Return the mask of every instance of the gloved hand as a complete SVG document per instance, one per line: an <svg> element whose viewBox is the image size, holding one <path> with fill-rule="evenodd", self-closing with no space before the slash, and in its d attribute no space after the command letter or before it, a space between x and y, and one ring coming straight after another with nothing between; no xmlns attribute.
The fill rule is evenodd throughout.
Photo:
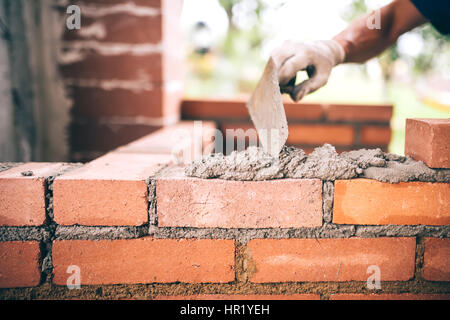
<svg viewBox="0 0 450 320"><path fill-rule="evenodd" d="M278 68L278 78L280 85L281 92L289 94L294 101L299 101L307 94L312 92L323 86L327 83L332 68L336 65L343 62L345 58L345 52L342 46L337 42L333 40L321 40L323 41L303 42L297 42L287 41L272 53L272 57ZM295 82L297 71L305 70L310 78L295 86Z"/></svg>

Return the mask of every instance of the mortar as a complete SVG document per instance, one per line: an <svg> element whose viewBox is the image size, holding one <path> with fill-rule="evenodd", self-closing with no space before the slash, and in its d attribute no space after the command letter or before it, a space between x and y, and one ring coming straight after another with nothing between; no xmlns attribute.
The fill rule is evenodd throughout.
<svg viewBox="0 0 450 320"><path fill-rule="evenodd" d="M302 149L284 146L278 160L264 152L262 148L254 146L239 152L235 151L226 156L221 153L208 155L192 162L185 169L185 174L189 176L207 179L216 178L229 180L256 181L287 178L310 179L314 178L329 181L341 179L366 178L391 183L414 181L431 182L450 182L450 169L431 169L421 161L416 161L410 157L406 157L383 152L381 149L361 149L338 154L333 146L325 143L323 146L315 148L311 154L307 155Z"/></svg>

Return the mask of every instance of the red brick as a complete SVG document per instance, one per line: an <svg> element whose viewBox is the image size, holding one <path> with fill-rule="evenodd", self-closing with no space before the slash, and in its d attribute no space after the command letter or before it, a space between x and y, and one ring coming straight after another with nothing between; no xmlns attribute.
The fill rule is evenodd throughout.
<svg viewBox="0 0 450 320"><path fill-rule="evenodd" d="M424 264L423 269L423 275L425 279L435 281L450 281L450 239L446 239L426 238L425 241Z"/></svg>
<svg viewBox="0 0 450 320"><path fill-rule="evenodd" d="M354 129L352 126L344 125L332 125L310 124L289 124L289 135L286 143L295 144L322 144L327 143L339 145L352 145L354 142Z"/></svg>
<svg viewBox="0 0 450 320"><path fill-rule="evenodd" d="M255 294L245 295L239 294L235 295L223 294L204 294L200 295L176 296L158 296L153 299L156 300L320 300L320 295L316 294L295 294L281 295L259 294Z"/></svg>
<svg viewBox="0 0 450 320"><path fill-rule="evenodd" d="M327 119L330 121L338 121L361 122L378 122L389 123L391 119L393 111L392 105L336 105L326 105L326 111Z"/></svg>
<svg viewBox="0 0 450 320"><path fill-rule="evenodd" d="M57 173L65 168L68 164L60 163L26 163L0 173L0 225L7 226L35 226L42 225L45 221L46 217L45 198L45 179ZM32 172L33 176L24 176L20 173L28 171Z"/></svg>
<svg viewBox="0 0 450 320"><path fill-rule="evenodd" d="M246 105L246 101L239 99L233 100L213 100L209 99L195 100L183 100L182 109L183 117L190 119L221 119L246 120L251 120ZM284 103L286 115L289 120L316 120L321 118L323 114L323 110L321 104L304 104Z"/></svg>
<svg viewBox="0 0 450 320"><path fill-rule="evenodd" d="M390 127L368 126L361 128L360 135L360 144L369 146L388 145L391 139L391 131Z"/></svg>
<svg viewBox="0 0 450 320"><path fill-rule="evenodd" d="M16 241L12 241L10 242L0 242L0 288L17 287L28 287L37 286L40 281L39 261L40 255L39 242L29 241L24 242Z"/></svg>
<svg viewBox="0 0 450 320"><path fill-rule="evenodd" d="M156 8L160 8L163 2L169 0L127 0L127 2L129 2L139 6L144 6ZM78 0L75 2L80 3L106 5L124 4L124 0Z"/></svg>
<svg viewBox="0 0 450 320"><path fill-rule="evenodd" d="M324 110L322 104L299 103L284 103L285 110L287 119L290 121L301 120L320 120L324 114Z"/></svg>
<svg viewBox="0 0 450 320"><path fill-rule="evenodd" d="M201 100L182 100L182 117L188 119L224 119L228 118L235 119L243 119L250 120L249 114L244 101L224 100L213 100L203 99Z"/></svg>
<svg viewBox="0 0 450 320"><path fill-rule="evenodd" d="M203 145L203 149L210 144L215 133L216 127L215 123L210 121L199 121L197 124L192 121L182 121L174 125L165 127L155 132L141 138L117 149L116 152L146 153L173 154L175 146L191 143L191 144L198 143L200 146L200 141Z"/></svg>
<svg viewBox="0 0 450 320"><path fill-rule="evenodd" d="M164 122L170 121L175 122L179 117L179 104L180 98L178 96L183 93L179 90L176 92L169 92L165 86L156 85L148 90L135 91L126 89L117 88L108 90L97 87L90 87L70 86L69 90L73 99L73 106L71 112L74 116L91 118L108 117L142 117L156 126L165 124Z"/></svg>
<svg viewBox="0 0 450 320"><path fill-rule="evenodd" d="M404 294L335 294L330 296L330 300L450 300L450 295L446 294L411 294L408 293Z"/></svg>
<svg viewBox="0 0 450 320"><path fill-rule="evenodd" d="M353 180L336 180L335 187L333 217L333 222L340 224L353 224L386 225L390 224L405 225L450 225L450 202L446 200L450 198L450 183L435 183L413 182L390 184L367 179L355 179Z"/></svg>
<svg viewBox="0 0 450 320"><path fill-rule="evenodd" d="M53 245L54 283L60 285L65 285L68 277L66 270L69 265L79 265L81 276L81 284L120 284L180 282L197 283L217 282L221 283L234 281L235 277L234 266L234 240L202 239L156 239L147 237L138 239L92 241L88 240L69 240L55 241Z"/></svg>
<svg viewBox="0 0 450 320"><path fill-rule="evenodd" d="M157 201L158 225L165 227L198 227L243 228L263 228L314 227L322 225L322 184L320 180L306 179L299 180L289 179L265 181L229 181L217 179L199 179L180 176L157 179L156 187Z"/></svg>
<svg viewBox="0 0 450 320"><path fill-rule="evenodd" d="M450 118L445 119L406 119L405 153L417 160L425 162L429 167L436 168L450 168Z"/></svg>
<svg viewBox="0 0 450 320"><path fill-rule="evenodd" d="M87 53L83 59L61 65L60 68L62 75L67 78L74 79L118 80L132 80L145 79L150 82L157 84L172 81L183 81L183 61L166 57L160 53L156 53L145 55L120 54L116 55L103 55L96 53ZM169 62L166 67L164 62L168 60Z"/></svg>
<svg viewBox="0 0 450 320"><path fill-rule="evenodd" d="M128 54L110 55L103 55L95 53L87 53L83 59L61 65L60 67L62 75L67 78L78 79L110 79L133 80L144 77L153 82L163 82L162 65L162 53L157 53L146 55L132 55Z"/></svg>
<svg viewBox="0 0 450 320"><path fill-rule="evenodd" d="M287 144L301 146L320 145L327 143L342 145L352 145L354 142L354 128L350 126L338 125L301 124L291 123L289 126L289 135L287 139ZM242 129L243 132L236 131L236 135L242 140L243 135L238 133L243 133L248 138L253 136L249 133L253 133L257 136L256 131L252 132L245 132L248 130L256 130L251 122L223 122L221 126L221 130L225 137L226 138L230 138L231 133L227 135L227 130L235 130Z"/></svg>
<svg viewBox="0 0 450 320"><path fill-rule="evenodd" d="M260 283L264 282L343 281L367 281L371 274L367 272L368 266L377 265L381 271L381 281L408 280L413 276L415 255L415 238L349 238L347 239L259 239L251 240L248 245L249 260L256 270L250 277L250 281Z"/></svg>
<svg viewBox="0 0 450 320"><path fill-rule="evenodd" d="M163 18L161 14L157 14L153 16L143 15L145 16L139 16L126 13L113 13L95 18L86 16L83 16L83 4L80 8L82 13L81 26L80 30L70 30L65 27L64 40L93 40L101 42L116 43L141 44L158 44L161 42L163 33L162 28L162 22ZM104 34L100 34L95 32L87 32L94 28L102 28Z"/></svg>
<svg viewBox="0 0 450 320"><path fill-rule="evenodd" d="M91 151L98 152L106 152L154 132L162 127L143 124L121 124L104 122L100 123L92 121L86 122L77 121L72 123L70 126L70 145L72 153L79 152L87 152Z"/></svg>
<svg viewBox="0 0 450 320"><path fill-rule="evenodd" d="M146 180L165 164L171 161L172 157L168 155L127 154L110 153L78 169L74 170L55 179L53 195L54 219L59 225L71 225L75 224L84 225L118 226L123 225L141 225L148 222L148 194Z"/></svg>

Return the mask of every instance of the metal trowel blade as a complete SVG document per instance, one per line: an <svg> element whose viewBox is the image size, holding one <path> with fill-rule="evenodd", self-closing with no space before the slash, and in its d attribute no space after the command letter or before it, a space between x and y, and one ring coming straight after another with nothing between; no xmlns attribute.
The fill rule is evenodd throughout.
<svg viewBox="0 0 450 320"><path fill-rule="evenodd" d="M258 133L260 143L266 152L277 158L288 137L288 128L285 111L282 100L278 79L278 71L275 63L271 57L266 66L263 74L256 88L247 104L248 110L254 125Z"/></svg>

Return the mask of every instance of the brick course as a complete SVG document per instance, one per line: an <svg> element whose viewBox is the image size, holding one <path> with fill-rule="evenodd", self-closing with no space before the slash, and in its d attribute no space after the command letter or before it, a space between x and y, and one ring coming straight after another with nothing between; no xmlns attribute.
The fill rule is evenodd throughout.
<svg viewBox="0 0 450 320"><path fill-rule="evenodd" d="M415 238L351 238L349 239L259 239L251 240L248 245L249 263L253 265L255 271L250 277L251 282L261 283L265 282L332 281L365 281L371 276L367 272L368 266L377 265L381 271L381 281L408 280L413 276L414 270L415 248Z"/></svg>
<svg viewBox="0 0 450 320"><path fill-rule="evenodd" d="M322 225L322 199L321 195L322 185L321 180L295 180L291 179L254 182L214 180L207 180L192 178L175 177L157 179L156 186L158 221L158 225L162 227L189 227L246 228L263 228L314 227Z"/></svg>
<svg viewBox="0 0 450 320"><path fill-rule="evenodd" d="M53 247L54 283L65 286L68 275L66 271L69 265L78 265L81 272L81 284L159 283L176 282L201 283L216 282L221 283L234 281L234 242L230 240L190 239L155 239L147 237L139 239L90 241L86 240L69 240L55 241Z"/></svg>
<svg viewBox="0 0 450 320"><path fill-rule="evenodd" d="M450 198L450 183L436 183L412 182L393 184L366 179L355 179L353 180L339 180L335 182L335 188L333 218L333 222L339 224L389 225L389 224L412 225L422 224L427 225L450 225L450 202L445 200Z"/></svg>

